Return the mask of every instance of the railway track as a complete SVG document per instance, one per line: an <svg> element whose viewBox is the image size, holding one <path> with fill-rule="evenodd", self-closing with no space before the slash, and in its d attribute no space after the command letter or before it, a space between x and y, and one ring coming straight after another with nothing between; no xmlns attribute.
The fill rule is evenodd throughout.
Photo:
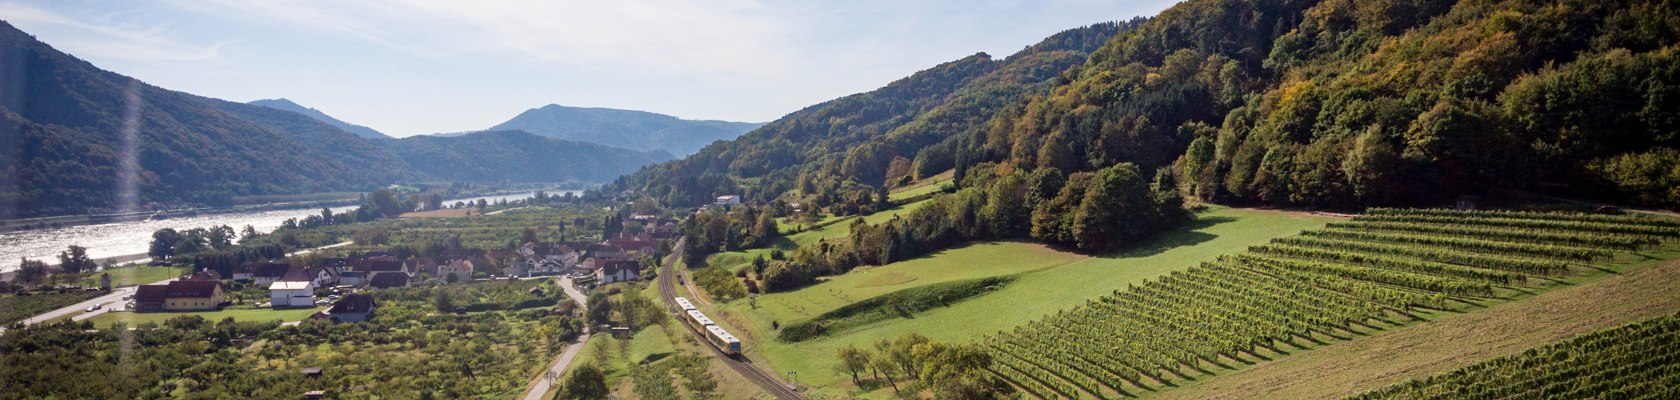
<svg viewBox="0 0 1680 400"><path fill-rule="evenodd" d="M682 325L727 365L762 388L766 392L782 400L795 400L804 398L796 391L791 389L772 372L768 372L751 363L744 354L737 357L731 357L716 346L699 330L685 321ZM674 271L672 266L680 255L686 250L686 238L681 238L673 248L672 254L663 263L657 279L662 302L669 308L675 307L675 291L673 279Z"/></svg>

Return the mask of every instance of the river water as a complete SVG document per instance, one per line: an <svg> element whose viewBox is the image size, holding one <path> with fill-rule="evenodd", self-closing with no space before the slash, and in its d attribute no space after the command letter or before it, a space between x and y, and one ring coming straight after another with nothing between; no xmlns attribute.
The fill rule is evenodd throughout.
<svg viewBox="0 0 1680 400"><path fill-rule="evenodd" d="M56 255L72 244L87 247L89 256L98 263L109 257L147 253L151 236L156 230L167 228L180 230L228 225L238 232L249 224L260 232L271 232L289 218L302 219L310 215L320 215L320 208L307 209L275 210L210 214L150 221L136 221L104 224L72 226L53 229L0 233L0 272L15 270L20 264L22 258L41 260L51 264L57 264ZM532 197L534 191L511 194L446 200L445 205L460 201L476 201L482 198L490 202L511 201ZM331 208L335 214L351 210L353 206ZM554 195L563 195L567 191L549 191Z"/></svg>

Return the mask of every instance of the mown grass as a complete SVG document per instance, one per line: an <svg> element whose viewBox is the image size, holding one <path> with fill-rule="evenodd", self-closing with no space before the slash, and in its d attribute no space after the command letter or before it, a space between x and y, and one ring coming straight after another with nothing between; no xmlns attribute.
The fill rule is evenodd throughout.
<svg viewBox="0 0 1680 400"><path fill-rule="evenodd" d="M186 267L140 266L131 266L110 269L104 271L86 274L78 280L78 284L85 287L98 287L101 282L100 273L110 273L113 287L130 286L155 283L161 281L178 277L187 273Z"/></svg>
<svg viewBox="0 0 1680 400"><path fill-rule="evenodd" d="M1029 243L1005 242L975 244L885 266L862 269L797 291L759 297L756 310L744 299L715 307L729 327L752 341L744 345L752 358L769 362L778 372L796 371L802 384L812 385L819 394L840 395L852 392L849 381L833 373L835 352L845 346L867 347L880 340L914 332L941 341L970 341L1084 302L1139 282L1277 238L1320 227L1335 217L1266 211L1217 208L1201 213L1196 222L1120 252L1093 257L1065 252ZM771 324L797 322L853 302L897 290L941 282L1016 274L1020 277L999 290L905 318L884 321L813 340L793 344L776 341ZM874 392L871 396L886 396L891 392Z"/></svg>
<svg viewBox="0 0 1680 400"><path fill-rule="evenodd" d="M275 310L266 308L260 309L232 309L216 311L188 312L108 312L88 319L98 327L107 327L119 322L127 323L131 327L148 322L163 323L169 319L179 316L189 315L202 317L211 322L216 322L230 317L237 321L247 321L254 322L278 320L284 322L300 321L324 308L316 308Z"/></svg>

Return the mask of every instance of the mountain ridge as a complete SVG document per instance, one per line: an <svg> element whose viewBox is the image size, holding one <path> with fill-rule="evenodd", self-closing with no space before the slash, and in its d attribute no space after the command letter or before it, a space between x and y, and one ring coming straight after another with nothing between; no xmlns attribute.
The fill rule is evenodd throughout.
<svg viewBox="0 0 1680 400"><path fill-rule="evenodd" d="M593 143L639 151L662 150L677 156L687 155L716 140L733 139L764 124L713 120L690 120L653 112L597 107L577 107L550 104L540 107L528 109L508 120L485 130L489 131L519 130L559 139Z"/></svg>
<svg viewBox="0 0 1680 400"><path fill-rule="evenodd" d="M554 140L536 141L516 134L438 141L424 139L406 144L399 139L365 139L322 120L293 111L215 99L153 86L137 79L103 69L42 42L0 20L0 94L0 153L0 218L18 218L206 205L229 206L237 196L371 190L394 183L441 179L484 181L605 181L649 163L670 158L667 154L647 153ZM553 163L555 153L580 162L574 164ZM545 165L540 174L524 170L526 165ZM524 148L548 149L552 154L536 154Z"/></svg>
<svg viewBox="0 0 1680 400"><path fill-rule="evenodd" d="M275 99L261 99L248 102L246 104L261 106L294 112L310 117L361 137L369 139L387 139L393 137L368 127L350 123L340 120L314 108L304 106L285 98L277 98Z"/></svg>

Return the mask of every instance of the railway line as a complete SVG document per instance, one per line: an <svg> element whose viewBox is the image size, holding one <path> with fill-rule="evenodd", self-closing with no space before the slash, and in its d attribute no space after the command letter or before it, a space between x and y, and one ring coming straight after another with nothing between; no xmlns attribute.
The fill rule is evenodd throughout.
<svg viewBox="0 0 1680 400"><path fill-rule="evenodd" d="M773 372L767 372L751 362L745 355L731 356L723 350L712 344L706 333L689 323L683 321L682 326L699 340L729 367L759 386L766 392L782 400L804 399L802 395L777 378ZM672 266L680 255L686 250L686 238L681 238L673 248L672 254L665 259L657 279L661 300L669 309L676 307L676 292L673 280L674 270Z"/></svg>

